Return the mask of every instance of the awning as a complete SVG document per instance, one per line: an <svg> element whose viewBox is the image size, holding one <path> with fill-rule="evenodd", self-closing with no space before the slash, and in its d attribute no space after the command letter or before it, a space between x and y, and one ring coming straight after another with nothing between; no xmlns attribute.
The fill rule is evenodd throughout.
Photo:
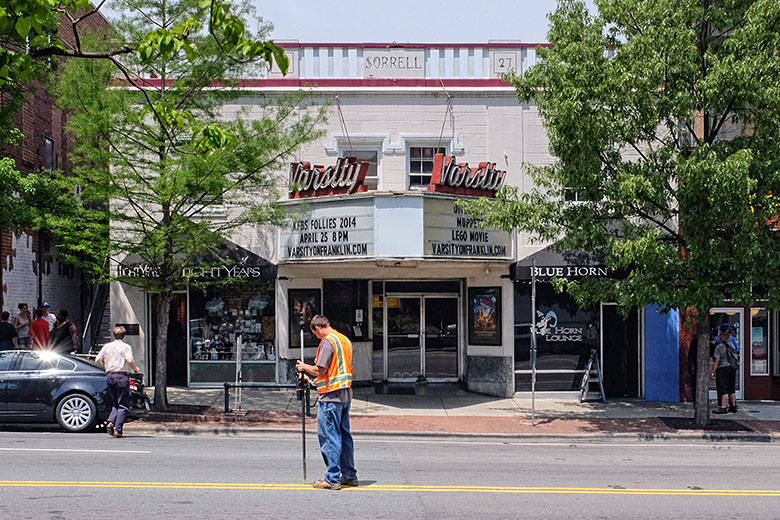
<svg viewBox="0 0 780 520"><path fill-rule="evenodd" d="M584 252L568 251L557 251L551 246L510 265L510 276L515 281L531 282L532 278L532 270L535 262L537 281L548 281L553 278L581 279L587 277L612 278L619 277L605 265L602 260Z"/></svg>
<svg viewBox="0 0 780 520"><path fill-rule="evenodd" d="M277 276L277 266L268 260L226 239L222 239L219 249L211 253L205 253L193 259L191 267L184 267L183 275L200 280L213 280L231 278L239 278L269 280L274 280ZM141 278L154 277L155 269L144 262L138 255L133 253L127 256L117 264L116 276L128 278Z"/></svg>

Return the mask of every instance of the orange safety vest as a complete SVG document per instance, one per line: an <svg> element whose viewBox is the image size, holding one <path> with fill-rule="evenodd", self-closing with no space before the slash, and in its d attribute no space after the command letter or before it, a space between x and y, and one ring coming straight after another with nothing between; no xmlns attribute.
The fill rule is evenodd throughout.
<svg viewBox="0 0 780 520"><path fill-rule="evenodd" d="M334 390L351 387L353 374L352 355L352 346L350 340L341 333L335 331L326 336L323 340L329 340L334 347L334 351L325 377L317 377L314 383L319 394L330 392ZM320 350L319 346L314 365L318 365Z"/></svg>

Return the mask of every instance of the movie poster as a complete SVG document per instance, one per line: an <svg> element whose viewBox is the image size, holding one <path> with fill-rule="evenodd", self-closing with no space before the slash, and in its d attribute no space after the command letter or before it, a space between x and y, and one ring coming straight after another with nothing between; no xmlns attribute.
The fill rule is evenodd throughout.
<svg viewBox="0 0 780 520"><path fill-rule="evenodd" d="M289 305L289 326L290 348L300 348L300 339L301 329L304 333L304 347L318 346L319 341L310 329L311 319L315 316L320 313L320 291L317 289L292 289L288 291Z"/></svg>
<svg viewBox="0 0 780 520"><path fill-rule="evenodd" d="M501 345L501 287L470 287L468 291L469 313L469 344L478 345Z"/></svg>

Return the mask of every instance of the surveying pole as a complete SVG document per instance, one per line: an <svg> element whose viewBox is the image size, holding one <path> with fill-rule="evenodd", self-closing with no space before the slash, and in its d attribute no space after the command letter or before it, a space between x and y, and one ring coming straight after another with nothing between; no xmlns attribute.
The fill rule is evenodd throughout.
<svg viewBox="0 0 780 520"><path fill-rule="evenodd" d="M297 399L301 401L301 423L302 445L303 481L305 485L307 478L306 457L306 433L305 429L308 397L308 380L305 371L298 372L297 389ZM304 333L305 321L302 313L300 320L300 362L304 363Z"/></svg>

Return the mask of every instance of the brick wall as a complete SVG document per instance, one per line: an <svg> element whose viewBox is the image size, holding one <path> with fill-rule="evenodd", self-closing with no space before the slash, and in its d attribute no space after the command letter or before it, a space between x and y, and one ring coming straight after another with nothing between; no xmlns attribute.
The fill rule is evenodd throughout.
<svg viewBox="0 0 780 520"><path fill-rule="evenodd" d="M91 302L87 301L90 290L83 283L81 272L73 267L59 262L53 258L56 251L45 242L39 244L38 232L23 232L18 235L11 232L5 232L0 235L2 255L3 284L2 289L3 310L8 310L13 317L18 313L18 303L27 303L31 310L44 300L50 303L52 312L56 313L61 309L67 309L71 319L81 331L84 322L85 306ZM40 245L42 262L38 261Z"/></svg>
<svg viewBox="0 0 780 520"><path fill-rule="evenodd" d="M55 260L56 250L45 240L39 244L38 232L26 231L17 235L10 232L0 233L0 262L2 269L0 297L0 306L15 316L18 311L18 303L27 303L32 309L43 301L48 301L55 313L65 308L81 333L91 302L92 287L84 282L82 274L79 270ZM36 171L44 166L44 149L46 140L51 139L53 143L53 167L69 171L67 157L73 139L65 130L67 117L55 104L51 95L37 82L33 82L25 104L16 119L17 126L24 135L24 140L19 146L5 150L4 155L14 158L18 169L23 172ZM80 26L81 30L111 29L108 22L100 15L88 17ZM61 36L66 44L73 44L73 36L71 30L61 30Z"/></svg>

